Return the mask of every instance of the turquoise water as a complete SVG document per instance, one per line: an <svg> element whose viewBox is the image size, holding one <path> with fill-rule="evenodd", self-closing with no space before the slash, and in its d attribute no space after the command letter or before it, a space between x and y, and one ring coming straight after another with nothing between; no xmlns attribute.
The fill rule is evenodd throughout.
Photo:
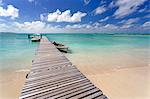
<svg viewBox="0 0 150 99"><path fill-rule="evenodd" d="M16 69L18 70L21 69L29 68L33 57L34 57L35 50L37 46L37 43L33 43L28 39L26 34L18 34L4 33L0 33L0 70Z"/></svg>
<svg viewBox="0 0 150 99"><path fill-rule="evenodd" d="M71 53L67 54L71 57L78 57L73 55L95 55L95 57L102 57L96 55L104 55L104 54L111 57L112 55L116 54L125 53L129 54L130 53L136 53L139 55L137 56L138 58L141 54L143 58L141 59L148 59L149 49L149 44L150 36L146 35L112 35L100 34L96 34L92 33L94 34L49 34L45 35L50 39L48 40L59 42L64 44L70 47ZM27 68L29 67L34 56L35 51L37 47L38 43L33 43L28 39L26 34L18 34L4 33L0 33L0 70L7 69L22 69Z"/></svg>
<svg viewBox="0 0 150 99"><path fill-rule="evenodd" d="M56 41L65 44L65 45L70 47L71 53L66 55L73 64L80 67L81 68L88 68L92 66L94 69L98 69L100 73L100 71L104 70L104 72L107 72L108 70L112 70L120 68L132 68L137 67L148 66L149 62L150 48L150 36L146 35L120 35L122 34L116 35L100 34L96 34L92 33L94 34L49 34L47 35L48 37L51 41Z"/></svg>
<svg viewBox="0 0 150 99"><path fill-rule="evenodd" d="M144 48L149 49L150 40L150 36L146 35L116 35L98 34L47 34L48 38L53 41L57 41L61 43L65 44L70 47L71 51L74 53L86 52L93 53L92 51L97 52L101 52L99 51L106 52L110 52L119 50L123 50L131 48L137 49L142 49Z"/></svg>

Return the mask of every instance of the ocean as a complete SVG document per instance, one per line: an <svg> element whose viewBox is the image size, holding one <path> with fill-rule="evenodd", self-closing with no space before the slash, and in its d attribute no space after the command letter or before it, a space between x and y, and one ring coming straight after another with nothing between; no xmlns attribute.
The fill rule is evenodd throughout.
<svg viewBox="0 0 150 99"><path fill-rule="evenodd" d="M89 34L49 34L46 36L50 39L48 40L59 42L66 45L70 47L70 54L66 54L66 55L74 64L82 66L83 65L85 69L87 65L88 65L92 67L102 67L100 68L104 70L106 69L110 70L110 69L134 67L143 66L147 66L149 61L149 54L150 40L150 36L146 35L128 35L118 34L114 35L106 34L99 34L93 33Z"/></svg>
<svg viewBox="0 0 150 99"><path fill-rule="evenodd" d="M80 33L76 34L46 34L46 35L49 39L49 40L58 42L64 44L69 47L70 51L71 52L65 55L72 60L73 58L77 58L76 60L83 57L87 57L87 58L91 56L97 58L104 60L103 57L107 57L109 59L108 60L113 57L114 58L119 58L123 57L120 55L131 55L129 56L135 55L136 60L141 60L148 61L148 57L150 44L149 39L150 41L150 36L146 35L124 35L118 34L120 35L100 34L93 33L89 34L85 34ZM4 33L0 33L0 70L6 69L25 69L31 67L29 66L34 56L37 46L38 48L38 43L34 43L29 40L27 36L27 34Z"/></svg>
<svg viewBox="0 0 150 99"><path fill-rule="evenodd" d="M28 39L26 34L20 34L4 33L0 33L0 57L1 55L0 60L0 70L16 70L25 69L30 67L29 65L31 62L34 56L35 51L38 44L37 43L33 43Z"/></svg>

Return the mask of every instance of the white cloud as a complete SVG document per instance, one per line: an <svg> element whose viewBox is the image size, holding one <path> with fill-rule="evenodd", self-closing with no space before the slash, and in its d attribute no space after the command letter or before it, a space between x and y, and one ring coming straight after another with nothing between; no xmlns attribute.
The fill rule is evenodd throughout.
<svg viewBox="0 0 150 99"><path fill-rule="evenodd" d="M119 28L128 29L126 28L130 28L134 25L130 24L124 24Z"/></svg>
<svg viewBox="0 0 150 99"><path fill-rule="evenodd" d="M7 25L4 23L0 23L0 30L2 31L6 30Z"/></svg>
<svg viewBox="0 0 150 99"><path fill-rule="evenodd" d="M85 5L90 4L88 3L92 0L84 0Z"/></svg>
<svg viewBox="0 0 150 99"><path fill-rule="evenodd" d="M52 24L40 21L33 21L31 22L25 22L21 23L17 22L8 22L7 24L5 23L0 23L0 32L9 32L26 33L103 33L122 32L120 31L127 32L132 32L137 31L139 32L140 30L144 31L148 31L146 30L150 28L147 27L150 26L150 22L146 22L142 25L144 26L134 26L133 29L130 29L130 27L122 28L122 26L118 26L114 24L106 24L97 22L93 23L81 24L69 24L64 26L56 25L52 25Z"/></svg>
<svg viewBox="0 0 150 99"><path fill-rule="evenodd" d="M109 17L105 17L104 19L99 20L99 22L103 22L109 19Z"/></svg>
<svg viewBox="0 0 150 99"><path fill-rule="evenodd" d="M9 5L8 4L7 9L5 9L2 7L0 7L0 16L7 17L11 17L13 19L17 18L18 16L19 18L19 9L15 8L13 5Z"/></svg>
<svg viewBox="0 0 150 99"><path fill-rule="evenodd" d="M89 33L96 32L94 33L105 31L116 29L115 25L110 25L112 24L107 25L103 25L103 24L97 22L93 23L83 24L75 24L69 25L69 24L65 26L61 27L63 26L49 24L45 22L39 21L33 21L31 22L22 22L24 23L14 22L8 23L7 25L5 24L0 24L0 30L3 31L11 32L28 33ZM9 24L11 25L8 25ZM9 31L10 30L12 31Z"/></svg>
<svg viewBox="0 0 150 99"><path fill-rule="evenodd" d="M88 29L93 27L89 24L75 24L73 25L66 25L66 28L69 29Z"/></svg>
<svg viewBox="0 0 150 99"><path fill-rule="evenodd" d="M68 30L69 32L80 33L87 33L96 32L100 29L93 27L96 25L92 24L74 24L72 25L67 25L65 26L65 30Z"/></svg>
<svg viewBox="0 0 150 99"><path fill-rule="evenodd" d="M121 18L130 14L136 11L140 5L144 3L146 0L118 0L117 2L116 0L115 6L119 7L118 8L114 14L115 17L116 15L116 18Z"/></svg>
<svg viewBox="0 0 150 99"><path fill-rule="evenodd" d="M97 7L94 11L95 15L104 13L106 10L107 9L103 6L99 6L101 7Z"/></svg>
<svg viewBox="0 0 150 99"><path fill-rule="evenodd" d="M46 22L37 21L34 21L30 22L26 22L22 23L16 22L13 23L13 28L15 28L14 32L18 32L21 33L19 32L26 33L56 33L67 32L67 30L66 30L62 27L58 25L52 26L54 25L48 24L44 23Z"/></svg>
<svg viewBox="0 0 150 99"><path fill-rule="evenodd" d="M150 29L150 21L148 21L144 23L143 26L144 27L149 27Z"/></svg>
<svg viewBox="0 0 150 99"><path fill-rule="evenodd" d="M129 18L126 22L125 20L125 24L131 24L135 23L139 20L141 19L138 18L131 18L130 20Z"/></svg>
<svg viewBox="0 0 150 99"><path fill-rule="evenodd" d="M21 31L30 32L42 32L46 25L46 23L39 21L31 21L33 22L28 22L20 23L16 22L14 23L17 29Z"/></svg>
<svg viewBox="0 0 150 99"><path fill-rule="evenodd" d="M82 17L86 16L88 14L84 13L83 13L79 11L75 13L72 15L70 10L65 10L67 11L62 12L58 9L57 8L56 12L50 13L46 16L43 14L40 15L41 20L45 20L49 22L73 22L71 23L77 22L81 22Z"/></svg>
<svg viewBox="0 0 150 99"><path fill-rule="evenodd" d="M106 24L104 27L108 29L117 29L118 27L118 26L111 24Z"/></svg>
<svg viewBox="0 0 150 99"><path fill-rule="evenodd" d="M101 23L95 22L96 23L88 24L80 24L68 25L65 27L67 31L68 30L73 31L81 33L81 32L85 33L83 32L87 33L91 32L91 33L95 32L94 33L106 32L107 34L108 30L110 32L119 30L119 27L115 25L111 24L106 24L106 25Z"/></svg>
<svg viewBox="0 0 150 99"><path fill-rule="evenodd" d="M116 7L115 6L115 2L113 1L107 6L110 8Z"/></svg>
<svg viewBox="0 0 150 99"><path fill-rule="evenodd" d="M42 21L46 21L47 19L47 14L40 14L40 18Z"/></svg>
<svg viewBox="0 0 150 99"><path fill-rule="evenodd" d="M123 20L120 22L124 24L120 27L123 28L129 28L133 26L135 26L133 25L141 19L138 18L132 18L127 20Z"/></svg>

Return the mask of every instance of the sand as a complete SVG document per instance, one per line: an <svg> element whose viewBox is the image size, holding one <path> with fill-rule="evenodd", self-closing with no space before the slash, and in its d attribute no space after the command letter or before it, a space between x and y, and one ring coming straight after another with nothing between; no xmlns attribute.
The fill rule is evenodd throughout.
<svg viewBox="0 0 150 99"><path fill-rule="evenodd" d="M149 99L150 97L150 67L148 59L150 58L144 56L139 56L135 58L135 55L125 54L123 55L122 53L122 57L119 58L116 54L115 57L113 55L111 56L101 55L101 56L97 54L97 56L93 55L93 56L87 53L86 55L80 55L72 56L74 55L67 56L77 67L86 77L90 79L93 84L94 84L103 91L106 96L108 96L109 99Z"/></svg>
<svg viewBox="0 0 150 99"><path fill-rule="evenodd" d="M18 99L18 98L20 95L21 90L25 80L25 77L27 73L27 71L22 71L8 70L10 71L6 70L8 71L2 70L4 71L0 71L0 99Z"/></svg>
<svg viewBox="0 0 150 99"><path fill-rule="evenodd" d="M138 68L122 69L113 71L108 73L102 73L104 74L99 73L95 74L94 72L92 75L90 71L90 74L86 73L85 75L98 87L111 99L149 99L150 95L150 67L136 67ZM80 69L81 71L83 70L81 69ZM95 71L97 72L96 69Z"/></svg>
<svg viewBox="0 0 150 99"><path fill-rule="evenodd" d="M77 66L77 67L86 77L90 79L92 83L94 83L97 87L101 89L108 98L113 99L149 99L150 95L150 68L148 59L145 54L139 56L130 54L121 55L122 57L116 55L113 57L114 55L99 55L91 54L85 53L87 54L80 54L66 55L73 64ZM0 99L16 99L19 97L22 87L24 83L26 74L27 74L28 70L23 70L15 71L17 70L12 70L10 71L0 71Z"/></svg>

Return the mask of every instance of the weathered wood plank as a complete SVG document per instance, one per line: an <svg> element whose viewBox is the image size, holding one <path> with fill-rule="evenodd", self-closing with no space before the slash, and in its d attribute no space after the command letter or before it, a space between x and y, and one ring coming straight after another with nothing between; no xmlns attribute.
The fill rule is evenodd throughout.
<svg viewBox="0 0 150 99"><path fill-rule="evenodd" d="M60 79L55 80L57 79L51 80L48 79L46 82L46 80L39 82L35 84L24 86L23 91L25 90L37 88L42 86L49 85L49 84L53 85L58 83L61 84L65 82L79 79L86 78L82 75L74 75L76 76L68 77L64 77Z"/></svg>
<svg viewBox="0 0 150 99"><path fill-rule="evenodd" d="M87 82L82 84L81 84L71 87L67 88L63 90L61 90L57 92L46 95L43 97L41 98L48 98L57 99L61 98L62 99L66 99L65 96L76 92L82 90L92 88L94 87L91 83Z"/></svg>
<svg viewBox="0 0 150 99"><path fill-rule="evenodd" d="M68 78L76 76L78 77L79 75L79 77L84 75L81 75L81 73L77 73L79 72L73 74L61 76L56 78L54 77L50 79L48 78L43 79L39 81L31 83L27 83L27 85L25 82L23 89L29 88L34 86L41 85L44 83L51 82L58 81L62 79Z"/></svg>
<svg viewBox="0 0 150 99"><path fill-rule="evenodd" d="M63 81L56 83L50 84L52 83L44 84L42 85L44 86L40 86L27 89L22 91L22 95L23 93L26 94L27 94L39 91L51 88L60 86L65 84L69 84L70 82L74 82L80 80L85 79L87 78L82 77L84 78L72 79L64 81Z"/></svg>
<svg viewBox="0 0 150 99"><path fill-rule="evenodd" d="M56 73L58 74L53 74L41 76L32 78L32 77L25 80L29 83L30 82L34 82L35 80L35 82L43 79L50 78L48 79L55 77L60 77L64 75L69 75L75 73L79 73L78 70L69 70L71 71L62 72Z"/></svg>
<svg viewBox="0 0 150 99"><path fill-rule="evenodd" d="M31 74L33 72L34 74L34 72L46 69L52 69L52 68L60 66L60 68L63 66L73 66L69 63L58 63L60 64L50 65L50 64L43 66L35 67L37 68L32 67L31 70Z"/></svg>
<svg viewBox="0 0 150 99"><path fill-rule="evenodd" d="M51 70L41 71L29 74L29 77L39 77L43 75L43 76L46 75L50 75L61 74L72 71L79 71L74 67L69 67L71 68L67 67L69 68L57 69L53 70L55 69Z"/></svg>
<svg viewBox="0 0 150 99"><path fill-rule="evenodd" d="M21 98L25 98L34 96L38 97L36 96L42 93L46 93L50 91L59 89L60 88L65 89L67 87L71 87L68 85L73 85L77 83L81 84L83 81L83 83L87 82L87 79L83 79L79 80L65 84L55 87L50 88L36 92L25 95L22 95Z"/></svg>

